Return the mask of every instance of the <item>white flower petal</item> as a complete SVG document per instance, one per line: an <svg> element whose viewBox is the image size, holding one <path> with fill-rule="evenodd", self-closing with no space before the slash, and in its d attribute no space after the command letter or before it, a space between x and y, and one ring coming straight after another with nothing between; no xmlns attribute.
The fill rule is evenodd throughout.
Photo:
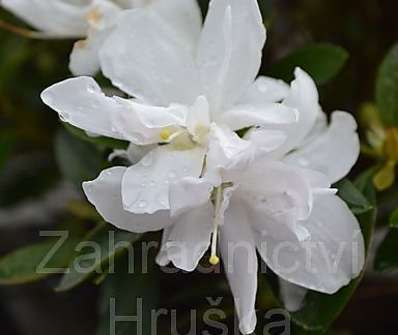
<svg viewBox="0 0 398 335"><path fill-rule="evenodd" d="M196 0L166 0L168 1L156 0L158 1L153 1L149 8L155 12L174 29L183 44L189 46L193 53L196 50L202 27L202 15L200 9Z"/></svg>
<svg viewBox="0 0 398 335"><path fill-rule="evenodd" d="M240 331L244 334L253 334L256 324L255 302L257 289L257 277L258 263L255 248L254 238L247 219L246 213L241 203L232 199L231 203L225 214L225 222L220 228L220 248L226 274L234 297L235 305L239 319L239 325Z"/></svg>
<svg viewBox="0 0 398 335"><path fill-rule="evenodd" d="M61 0L54 0L50 1L46 0L1 0L1 6L7 9L30 24L37 29L55 36L70 37L84 37L88 28L88 24L85 18L91 7L90 1L79 3L68 2Z"/></svg>
<svg viewBox="0 0 398 335"><path fill-rule="evenodd" d="M213 228L213 216L214 212L213 207L209 201L203 205L181 215L176 218L174 223L168 231L166 241L162 246L162 254L158 259L164 263L166 259L170 260L176 267L185 271L193 271L197 266L199 262L209 247L210 243L210 238ZM166 252L167 256L163 253Z"/></svg>
<svg viewBox="0 0 398 335"><path fill-rule="evenodd" d="M87 39L78 41L75 43L70 57L69 68L73 75L77 76L82 75L87 75L87 76L96 74L100 70L99 57L99 51L105 38L108 36L109 31L102 32L89 32Z"/></svg>
<svg viewBox="0 0 398 335"><path fill-rule="evenodd" d="M258 151L265 154L271 152L275 150L279 147L285 142L287 137L284 132L278 130L274 130L263 128L252 128L245 134L244 139L251 142L254 146L255 145Z"/></svg>
<svg viewBox="0 0 398 335"><path fill-rule="evenodd" d="M133 232L140 233L159 230L171 224L168 211L160 211L153 215L143 214L133 214L124 210L122 205L121 188L122 178L126 171L126 167L114 167L102 172L96 180L83 183L83 189L89 201L95 206L97 210L106 221L121 229Z"/></svg>
<svg viewBox="0 0 398 335"><path fill-rule="evenodd" d="M118 25L104 43L100 53L100 63L104 74L112 80L113 84L132 96L154 105L165 106L175 103L191 105L199 94L199 76L191 53L188 47L183 45L174 30L158 16L149 10L138 9L124 12L119 19Z"/></svg>
<svg viewBox="0 0 398 335"><path fill-rule="evenodd" d="M284 160L288 163L310 168L319 171L328 176L331 183L336 182L347 175L359 157L360 149L360 144L357 132L357 125L355 120L350 114L343 112L334 112L332 116L330 127L320 134L310 142L287 156Z"/></svg>
<svg viewBox="0 0 398 335"><path fill-rule="evenodd" d="M286 98L289 93L289 85L282 80L275 79L270 77L260 76L256 80L247 90L241 99L239 99L239 104L258 105L263 105L268 103L272 103L279 102Z"/></svg>
<svg viewBox="0 0 398 335"><path fill-rule="evenodd" d="M129 167L123 178L122 185L122 193L124 208L134 213L153 213L160 210L170 209L169 196L170 184L188 176L199 177L203 168L204 150L199 147L187 150L175 150L172 145L164 145L155 149L148 154L137 164Z"/></svg>
<svg viewBox="0 0 398 335"><path fill-rule="evenodd" d="M288 127L285 127L288 136L287 140L279 150L281 156L286 153L301 146L301 145L313 128L320 112L318 92L315 84L311 77L301 69L296 68L295 73L296 79L291 84L290 93L283 103L288 107L298 110L298 122Z"/></svg>
<svg viewBox="0 0 398 335"><path fill-rule="evenodd" d="M280 294L285 307L289 312L295 312L301 309L305 297L308 290L302 287L291 283L282 279L279 279Z"/></svg>
<svg viewBox="0 0 398 335"><path fill-rule="evenodd" d="M261 238L258 233L258 249L267 265L280 277L294 284L313 290L329 294L333 294L348 283L360 273L364 264L364 242L358 222L345 203L335 195L324 195L316 197L311 215L307 221L297 222L310 233L307 239L300 241L290 228L286 225L267 222L261 212L252 213L253 222L258 226L262 225L266 227Z"/></svg>
<svg viewBox="0 0 398 335"><path fill-rule="evenodd" d="M257 0L212 0L210 5L198 49L198 63L200 67L201 79L212 110L213 114L219 113L224 107L229 107L238 100L249 86L254 81L260 66L262 54L262 49L265 43L266 35L260 12L258 7Z"/></svg>
<svg viewBox="0 0 398 335"><path fill-rule="evenodd" d="M189 132L193 137L194 140L200 143L203 137L205 137L210 126L210 120L209 105L207 99L203 96L199 96L196 100L194 104L190 108L188 114L187 112L186 126Z"/></svg>
<svg viewBox="0 0 398 335"><path fill-rule="evenodd" d="M283 216L287 214L293 214L295 218L306 219L310 215L313 201L311 186L306 177L296 169L280 162L263 158L257 160L247 169L243 173L236 177L231 175L232 180L236 182L252 206L275 216Z"/></svg>
<svg viewBox="0 0 398 335"><path fill-rule="evenodd" d="M206 159L206 167L207 169L206 174L211 174L216 173L221 170L236 169L243 167L250 163L254 156L254 152L252 149L250 142L242 139L235 133L226 127L220 127L212 124L209 136L209 147ZM214 181L209 175L206 176Z"/></svg>
<svg viewBox="0 0 398 335"><path fill-rule="evenodd" d="M270 103L263 105L238 105L226 111L220 118L220 123L224 123L234 130L238 130L252 126L270 126L291 124L297 122L298 118L297 110L278 103Z"/></svg>
<svg viewBox="0 0 398 335"><path fill-rule="evenodd" d="M170 191L169 198L171 214L172 217L177 216L196 207L198 207L208 202L213 188L213 186L211 182L203 178L186 177L170 185Z"/></svg>
<svg viewBox="0 0 398 335"><path fill-rule="evenodd" d="M144 145L163 142L168 142L176 136L181 131L180 126L184 125L187 112L187 108L180 105L172 105L168 107L157 107L138 103L133 100L119 99L125 103L125 108L113 117L113 123L114 129L127 139L132 142L139 145ZM166 136L162 139L161 134L162 130L166 130Z"/></svg>
<svg viewBox="0 0 398 335"><path fill-rule="evenodd" d="M123 105L127 100L112 98L105 96L98 84L91 77L79 77L66 80L56 84L46 89L41 95L43 102L56 111L62 120L72 125L87 131L93 133L119 139L125 138L113 129L112 117L125 108Z"/></svg>

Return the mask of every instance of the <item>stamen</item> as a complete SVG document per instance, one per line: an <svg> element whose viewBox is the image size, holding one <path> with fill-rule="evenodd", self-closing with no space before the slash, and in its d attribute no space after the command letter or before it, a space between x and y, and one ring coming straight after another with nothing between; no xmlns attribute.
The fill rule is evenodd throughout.
<svg viewBox="0 0 398 335"><path fill-rule="evenodd" d="M170 140L169 139L171 135L172 134L170 130L166 128L167 129L163 129L160 133L160 138L164 141Z"/></svg>
<svg viewBox="0 0 398 335"><path fill-rule="evenodd" d="M213 235L212 233L211 251L211 255L209 259L210 264L213 265L218 265L220 261L220 260L216 253L217 253L218 227L219 229L220 219L220 210L223 192L223 188L224 187L220 186L216 188L215 205L214 226Z"/></svg>

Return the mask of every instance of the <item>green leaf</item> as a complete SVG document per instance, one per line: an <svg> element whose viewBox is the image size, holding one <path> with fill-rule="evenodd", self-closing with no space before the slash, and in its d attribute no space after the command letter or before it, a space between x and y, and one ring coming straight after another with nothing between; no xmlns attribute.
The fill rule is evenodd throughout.
<svg viewBox="0 0 398 335"><path fill-rule="evenodd" d="M109 225L105 225L96 228L90 232L82 242L78 246L76 257L70 263L67 272L63 277L60 283L56 289L58 291L67 291L79 285L85 281L93 277L95 274L100 275L109 272L111 266L114 262L115 258L128 249L136 241L142 236L140 235L118 230L113 230Z"/></svg>
<svg viewBox="0 0 398 335"><path fill-rule="evenodd" d="M294 69L298 66L310 74L317 84L325 84L336 76L344 66L349 56L347 52L343 48L329 44L313 44L296 50L272 66L269 75L282 79L289 82L294 78Z"/></svg>
<svg viewBox="0 0 398 335"><path fill-rule="evenodd" d="M59 240L52 239L45 242L38 243L21 248L5 256L0 259L0 285L10 285L23 284L40 280L54 274L59 274L61 269L66 269L70 261L74 254L74 249L79 240L75 238L69 238L57 250L53 249ZM54 253L47 262L46 257L51 255L52 251L53 250L56 252Z"/></svg>
<svg viewBox="0 0 398 335"><path fill-rule="evenodd" d="M341 313L353 294L362 279L363 273L347 286L341 289L335 295L328 295L312 291L308 291L305 301L304 307L300 310L291 314L293 322L302 328L307 331L320 331L328 329L332 323ZM376 214L376 210L373 209L361 214L357 217L360 223L365 242L366 249L368 257L368 251L374 228Z"/></svg>
<svg viewBox="0 0 398 335"><path fill-rule="evenodd" d="M78 138L84 141L95 145L99 147L100 148L121 149L125 149L127 148L129 143L127 141L119 140L107 137L102 136L94 137L88 136L86 132L78 128L73 126L66 123L63 123L64 127L73 135Z"/></svg>
<svg viewBox="0 0 398 335"><path fill-rule="evenodd" d="M337 183L336 186L339 189L338 194L349 206L351 210L354 214L361 214L367 212L372 209L372 205L370 203L366 198L349 180L345 179Z"/></svg>
<svg viewBox="0 0 398 335"><path fill-rule="evenodd" d="M393 212L390 217L389 224L391 228L398 228L398 208L396 208Z"/></svg>
<svg viewBox="0 0 398 335"><path fill-rule="evenodd" d="M94 179L100 171L102 166L102 156L93 145L79 140L74 137L64 130L61 129L57 134L55 141L55 153L58 165L62 173L66 179L74 183L78 187L80 188L82 182L85 181Z"/></svg>
<svg viewBox="0 0 398 335"><path fill-rule="evenodd" d="M389 52L379 68L376 84L376 101L380 114L380 116L386 126L398 126L398 43Z"/></svg>
<svg viewBox="0 0 398 335"><path fill-rule="evenodd" d="M366 196L370 203L371 204L375 207L377 206L376 192L373 183L373 178L378 169L378 165L367 170L366 170L355 179L354 184L358 190L359 191Z"/></svg>
<svg viewBox="0 0 398 335"><path fill-rule="evenodd" d="M135 322L119 322L113 323L114 330L116 335L133 335L137 334L144 335L148 335L153 334L151 327L151 311L155 310L159 307L160 293L160 288L159 277L156 271L156 267L149 261L148 273L142 273L141 264L141 257L134 257L134 272L129 267L128 257L124 257L117 260L115 273L108 275L101 287L101 294L99 304L99 323L97 331L97 335L106 335L111 334L111 320L110 315L125 316L132 317L137 316L141 319L139 323Z"/></svg>
<svg viewBox="0 0 398 335"><path fill-rule="evenodd" d="M395 229L391 229L377 251L374 266L377 271L394 271L398 270L398 254L397 250L398 242L398 231Z"/></svg>

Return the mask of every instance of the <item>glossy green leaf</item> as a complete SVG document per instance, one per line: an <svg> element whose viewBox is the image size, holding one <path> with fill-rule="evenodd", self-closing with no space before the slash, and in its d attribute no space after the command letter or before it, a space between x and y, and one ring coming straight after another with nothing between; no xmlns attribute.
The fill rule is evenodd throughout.
<svg viewBox="0 0 398 335"><path fill-rule="evenodd" d="M78 187L80 188L82 182L96 178L102 167L102 156L98 151L94 145L82 141L76 138L64 130L61 129L57 134L55 141L55 153L58 165L62 173L66 179L74 183Z"/></svg>
<svg viewBox="0 0 398 335"><path fill-rule="evenodd" d="M114 230L108 225L104 225L96 228L88 234L78 246L77 251L78 253L69 265L68 272L63 277L60 283L56 289L58 291L67 291L77 286L96 275L101 275L113 270L111 269L115 259L124 251L130 248L132 244L140 238L141 234L135 234L119 230Z"/></svg>
<svg viewBox="0 0 398 335"><path fill-rule="evenodd" d="M75 238L69 238L63 242L57 239L52 239L45 242L38 243L21 248L5 256L0 259L0 285L7 285L23 284L40 280L54 274L62 273L63 269L66 269L70 261L74 254L74 249L79 240ZM57 245L58 242L62 242L62 245Z"/></svg>
<svg viewBox="0 0 398 335"><path fill-rule="evenodd" d="M113 333L119 335L147 335L154 334L155 329L151 329L151 311L155 310L159 307L160 293L160 289L159 276L157 272L157 268L153 263L153 258L148 260L148 269L147 273L143 273L141 265L141 257L134 257L134 272L129 265L128 257L123 257L116 262L115 273L108 275L101 287L101 294L99 304L99 323L97 331L97 335L108 335ZM110 315L129 317L133 317L138 316L139 322L130 321L126 322L112 322ZM138 256L142 256L139 252Z"/></svg>
<svg viewBox="0 0 398 335"><path fill-rule="evenodd" d="M376 98L377 106L379 110L381 118L386 126L398 126L398 44L393 47L384 60L379 69L376 85Z"/></svg>
<svg viewBox="0 0 398 335"><path fill-rule="evenodd" d="M393 212L390 217L389 224L391 228L398 228L398 208L396 208Z"/></svg>
<svg viewBox="0 0 398 335"><path fill-rule="evenodd" d="M73 126L66 123L63 123L64 127L73 135L78 138L84 141L95 145L101 148L120 149L125 149L127 148L129 143L126 141L119 140L107 137L101 136L91 137L93 136L88 136L86 132L78 128Z"/></svg>
<svg viewBox="0 0 398 335"><path fill-rule="evenodd" d="M270 68L270 75L284 80L290 82L294 77L294 71L297 66L301 68L310 74L317 84L323 84L334 78L341 70L349 57L348 53L342 48L331 44L312 44L294 51L284 58L279 61Z"/></svg>
<svg viewBox="0 0 398 335"><path fill-rule="evenodd" d="M394 271L398 270L398 254L397 250L398 242L398 230L394 229L391 229L380 246L377 251L375 260L374 264L376 271Z"/></svg>
<svg viewBox="0 0 398 335"><path fill-rule="evenodd" d="M351 210L354 214L359 214L367 212L372 209L372 205L370 203L362 193L355 187L353 183L346 179L337 183L336 186L338 189L338 194L349 206Z"/></svg>

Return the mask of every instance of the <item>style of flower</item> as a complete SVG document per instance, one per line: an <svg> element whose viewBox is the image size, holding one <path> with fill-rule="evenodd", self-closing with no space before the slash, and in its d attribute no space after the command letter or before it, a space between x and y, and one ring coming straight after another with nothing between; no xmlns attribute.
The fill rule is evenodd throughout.
<svg viewBox="0 0 398 335"><path fill-rule="evenodd" d="M69 68L74 75L94 75L99 69L99 63L98 52L107 37L116 25L120 17L127 9L146 7L160 15L178 30L183 31L190 20L196 21L200 20L200 13L195 0L168 0L166 5L165 1L156 0L52 0L1 0L0 5L7 9L40 31L45 38L61 38L82 39L75 43L70 59Z"/></svg>
<svg viewBox="0 0 398 335"><path fill-rule="evenodd" d="M102 172L96 180L84 183L83 188L88 198L105 220L120 228L135 232L144 232L164 229L162 245L157 261L161 266L173 261L175 266L188 271L194 270L207 250L211 249L210 263L218 264L217 248L219 247L233 295L243 334L253 333L256 324L255 301L257 286L257 250L267 265L281 278L287 300L291 297L291 284L330 294L345 285L362 270L364 259L364 243L357 221L344 202L337 197L330 185L348 173L358 157L359 146L355 120L345 112L334 112L329 128L319 106L317 90L312 80L304 71L296 69L296 78L290 86L280 81L263 77L255 78L261 63L261 51L266 39L257 0L212 0L203 28L188 21L185 29L177 30L153 11L138 9L124 14L100 50L101 70L115 85L134 99L106 97L93 79L86 77L70 79L52 86L43 92L42 100L57 112L64 121L89 132L132 142L127 154L133 165L126 167L114 167ZM234 132L248 128L242 139ZM313 250L308 270L308 250Z"/></svg>

